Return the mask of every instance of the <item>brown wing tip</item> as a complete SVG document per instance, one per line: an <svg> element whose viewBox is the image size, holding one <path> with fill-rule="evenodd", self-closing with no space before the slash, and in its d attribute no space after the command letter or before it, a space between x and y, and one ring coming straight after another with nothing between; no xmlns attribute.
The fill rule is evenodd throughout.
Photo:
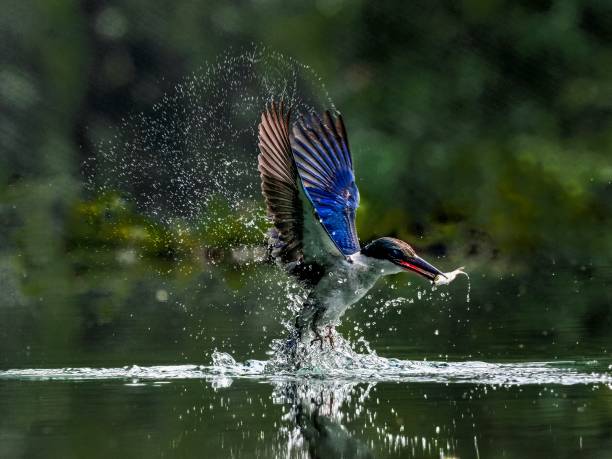
<svg viewBox="0 0 612 459"><path fill-rule="evenodd" d="M267 117L274 118L282 120L288 122L292 111L292 107L287 105L284 99L282 98L277 102L273 97L265 104L265 111L262 112L262 121Z"/></svg>
<svg viewBox="0 0 612 459"><path fill-rule="evenodd" d="M266 126L270 127L274 126L284 130L287 135L289 131L290 122L292 111L292 107L288 106L282 98L277 102L273 98L265 104L265 109L261 115L261 121L258 128L260 139L262 134L265 130Z"/></svg>

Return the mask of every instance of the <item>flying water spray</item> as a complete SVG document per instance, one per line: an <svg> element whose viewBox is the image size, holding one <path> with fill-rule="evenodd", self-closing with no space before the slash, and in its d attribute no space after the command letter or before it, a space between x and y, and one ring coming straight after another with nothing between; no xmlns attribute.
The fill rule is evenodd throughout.
<svg viewBox="0 0 612 459"><path fill-rule="evenodd" d="M282 98L299 113L333 105L322 82L313 70L293 59L260 47L255 47L242 53L228 52L177 84L171 93L164 94L148 112L133 114L124 119L112 135L101 141L84 167L88 189L95 194L118 193L145 216L168 227L181 227L186 231L198 226L223 231L214 219L216 207L223 205L240 217L242 224L254 226L263 219L256 164L256 130L261 108L272 98ZM219 241L224 239L222 234L217 234Z"/></svg>

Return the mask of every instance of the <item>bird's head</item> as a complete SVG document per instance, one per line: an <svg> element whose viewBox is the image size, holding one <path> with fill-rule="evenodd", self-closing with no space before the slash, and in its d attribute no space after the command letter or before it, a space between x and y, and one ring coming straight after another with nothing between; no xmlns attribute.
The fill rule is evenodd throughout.
<svg viewBox="0 0 612 459"><path fill-rule="evenodd" d="M384 237L375 240L364 247L361 251L362 255L379 260L387 261L391 263L400 270L412 271L424 277L433 282L439 276L447 277L442 272L423 259L419 257L411 246L405 242L398 239L388 237Z"/></svg>

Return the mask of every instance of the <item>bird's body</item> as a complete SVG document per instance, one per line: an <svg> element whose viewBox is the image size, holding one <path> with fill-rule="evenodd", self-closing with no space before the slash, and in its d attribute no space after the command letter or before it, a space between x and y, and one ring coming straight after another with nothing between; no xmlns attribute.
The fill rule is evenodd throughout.
<svg viewBox="0 0 612 459"><path fill-rule="evenodd" d="M270 233L270 256L311 290L295 323L302 336L305 330L313 331L317 340L323 341L319 331L326 327L331 331L348 307L361 299L372 287L381 276L408 270L415 272L434 282L444 274L418 256L408 244L400 240L387 237L377 239L361 249L355 227L355 215L359 202L359 193L355 182L352 160L345 127L341 115L333 116L327 111L322 119L313 115L294 124L291 130L290 112L286 112L283 104L272 103L263 114L259 129L259 168L268 214L274 226Z"/></svg>
<svg viewBox="0 0 612 459"><path fill-rule="evenodd" d="M366 294L383 275L401 272L401 269L383 260L373 260L358 252L351 255L346 259L339 258L334 265L330 266L328 273L313 287L306 302L306 308L311 308L304 310L298 319L302 322L308 319L307 315L314 314L313 318L317 327L326 326L335 326L348 307L357 302Z"/></svg>

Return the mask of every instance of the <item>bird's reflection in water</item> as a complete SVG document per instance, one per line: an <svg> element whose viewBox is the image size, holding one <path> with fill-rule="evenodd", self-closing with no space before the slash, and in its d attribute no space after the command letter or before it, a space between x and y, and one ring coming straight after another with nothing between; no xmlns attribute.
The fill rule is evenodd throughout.
<svg viewBox="0 0 612 459"><path fill-rule="evenodd" d="M327 382L316 380L304 382L285 382L277 384L274 390L273 399L276 403L284 403L290 405L290 410L287 416L287 420L292 421L294 426L288 437L290 443L287 449L292 450L306 449L310 458L373 458L374 454L364 441L354 436L343 424L346 416L341 409L352 401L362 402L367 398L374 385L368 385L364 387L358 387L356 383Z"/></svg>
<svg viewBox="0 0 612 459"><path fill-rule="evenodd" d="M307 378L281 378L255 382L226 375L218 375L198 383L198 390L192 392L193 386L178 387L184 401L183 409L174 409L182 426L181 432L173 438L170 449L184 451L200 450L203 441L209 448L207 433L212 425L225 425L216 445L218 455L224 451L231 457L316 459L335 458L411 457L444 458L454 457L458 445L452 435L448 420L440 422L441 428L434 425L424 425L415 419L423 418L424 399L418 388L411 395L412 390L406 387L393 398L379 398L377 386L385 383ZM408 408L406 396L418 399ZM382 393L389 395L391 387L386 387ZM262 386L261 382L272 386L271 390Z"/></svg>

